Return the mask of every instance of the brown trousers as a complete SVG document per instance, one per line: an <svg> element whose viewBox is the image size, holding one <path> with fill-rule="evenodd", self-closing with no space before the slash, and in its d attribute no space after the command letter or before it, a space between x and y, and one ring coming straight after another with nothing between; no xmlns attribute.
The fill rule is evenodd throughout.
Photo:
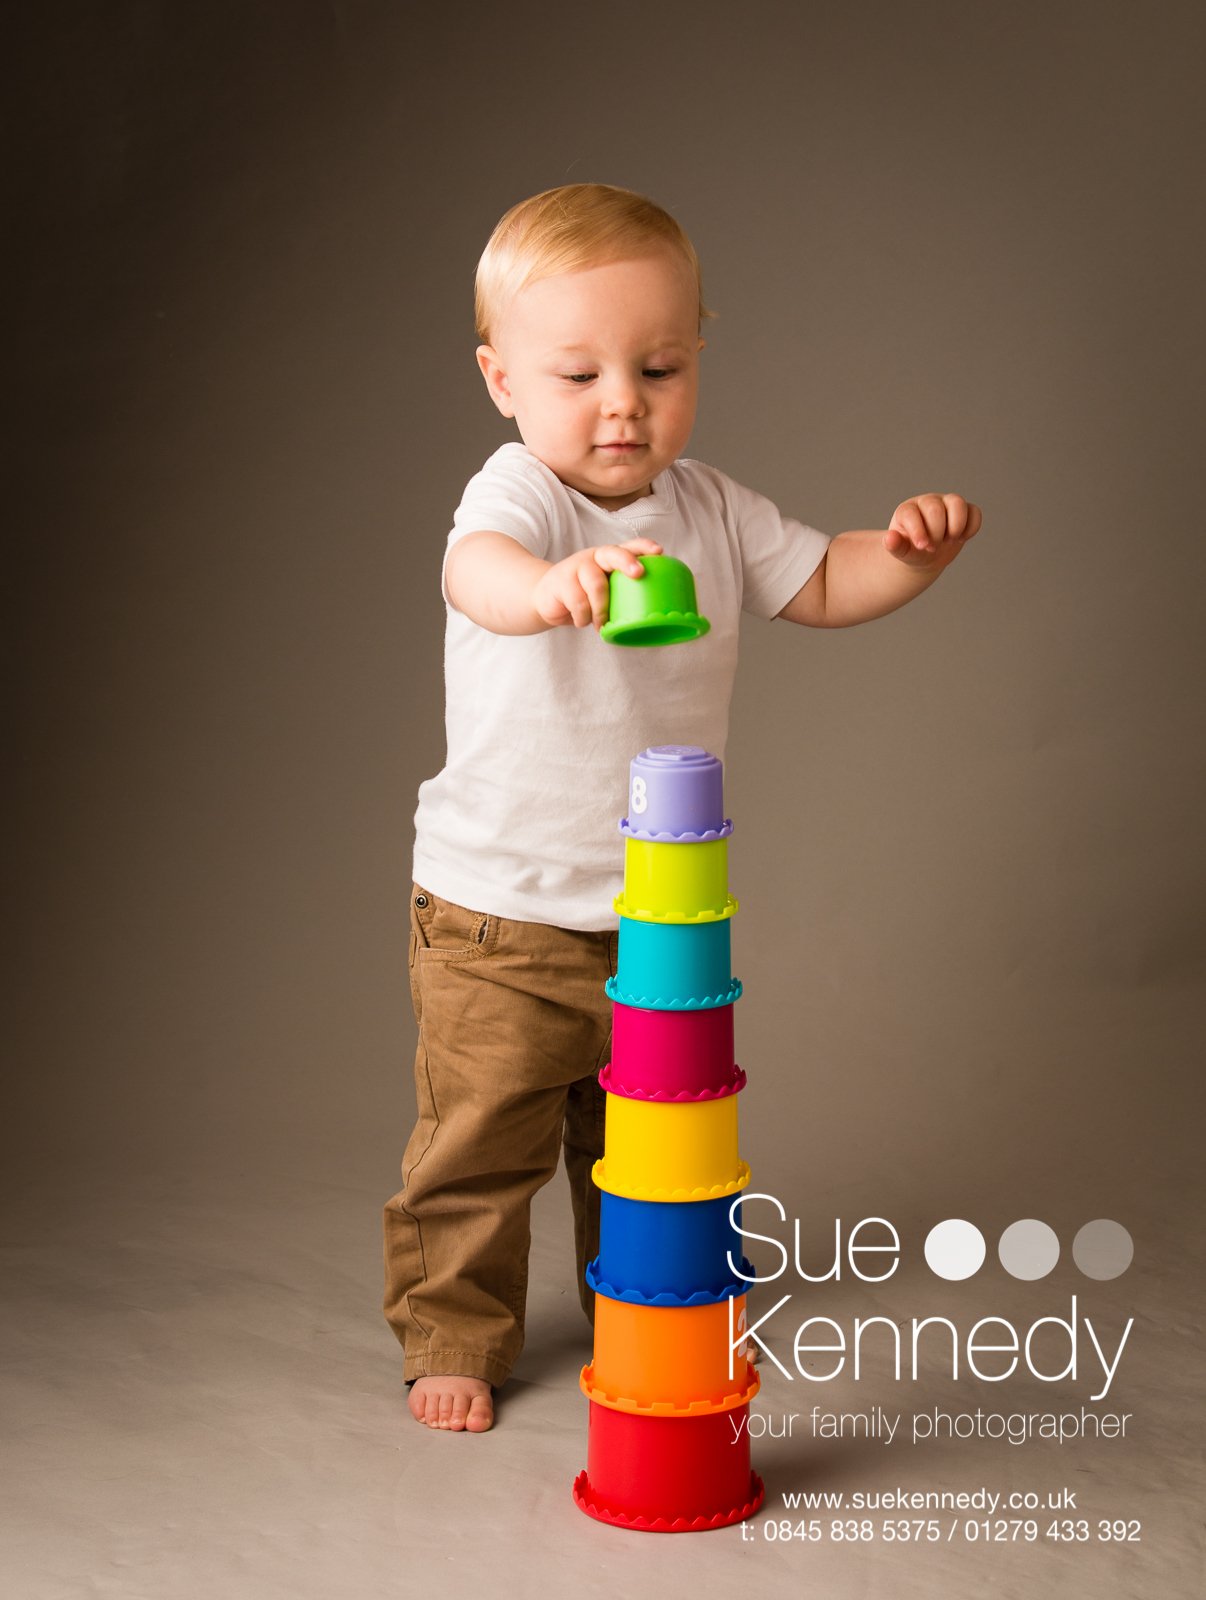
<svg viewBox="0 0 1206 1600"><path fill-rule="evenodd" d="M410 975L419 1038L414 1069L419 1116L402 1158L403 1188L385 1205L385 1315L405 1349L405 1377L466 1373L500 1385L508 1375L523 1345L532 1195L553 1176L562 1144L573 1206L579 1295L589 1316L594 1299L583 1278L584 1265L598 1252L599 1199L590 1171L603 1150L605 1096L596 1078L611 1049L611 1005L603 989L615 969L618 936L613 932L580 932L475 913L414 886L411 902Z"/></svg>

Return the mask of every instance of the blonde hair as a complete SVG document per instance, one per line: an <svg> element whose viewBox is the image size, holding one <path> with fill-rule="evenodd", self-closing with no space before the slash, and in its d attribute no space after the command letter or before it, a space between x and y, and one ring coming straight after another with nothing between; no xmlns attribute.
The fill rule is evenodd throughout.
<svg viewBox="0 0 1206 1600"><path fill-rule="evenodd" d="M475 315L478 338L488 344L507 305L524 286L546 277L650 253L665 245L678 254L693 275L698 291L700 320L714 316L703 303L699 260L687 234L670 214L644 195L606 184L580 183L550 189L514 205L498 222L479 262L475 282Z"/></svg>

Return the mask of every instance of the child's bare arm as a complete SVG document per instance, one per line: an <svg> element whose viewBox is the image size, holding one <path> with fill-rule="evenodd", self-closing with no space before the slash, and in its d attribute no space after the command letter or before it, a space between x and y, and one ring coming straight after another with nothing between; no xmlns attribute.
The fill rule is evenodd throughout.
<svg viewBox="0 0 1206 1600"><path fill-rule="evenodd" d="M860 530L841 533L831 541L825 556L809 580L778 615L784 619L814 627L845 627L885 615L908 602L930 586L982 527L981 508L954 494L928 494L900 503L887 530Z"/></svg>
<svg viewBox="0 0 1206 1600"><path fill-rule="evenodd" d="M609 593L608 573L617 570L637 579L645 575L636 554L661 554L661 545L639 536L618 545L591 547L553 564L535 556L507 534L481 530L468 535L452 547L445 568L445 585L454 606L482 627L502 635L530 635L563 625L602 627L608 616Z"/></svg>

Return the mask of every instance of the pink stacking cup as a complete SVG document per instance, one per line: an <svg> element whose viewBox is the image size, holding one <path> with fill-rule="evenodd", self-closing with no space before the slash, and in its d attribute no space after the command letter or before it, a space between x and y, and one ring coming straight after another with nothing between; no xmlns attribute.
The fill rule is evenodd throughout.
<svg viewBox="0 0 1206 1600"><path fill-rule="evenodd" d="M651 1010L616 1003L614 1007L612 1059L600 1075L600 1085L609 1092L627 1098L666 1101L690 1101L714 1099L737 1092L746 1084L745 1074L734 1062L733 1004L702 1010Z"/></svg>

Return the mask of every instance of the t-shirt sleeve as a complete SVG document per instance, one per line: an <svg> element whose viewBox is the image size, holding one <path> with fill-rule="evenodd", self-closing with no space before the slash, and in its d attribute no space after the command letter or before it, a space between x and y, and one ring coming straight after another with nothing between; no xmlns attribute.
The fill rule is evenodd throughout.
<svg viewBox="0 0 1206 1600"><path fill-rule="evenodd" d="M776 617L810 578L826 553L830 536L793 518L783 516L773 501L728 479L742 568L742 610L767 620Z"/></svg>
<svg viewBox="0 0 1206 1600"><path fill-rule="evenodd" d="M448 536L441 576L441 587L444 599L451 607L445 576L448 553L459 540L474 532L497 531L511 537L534 555L544 558L549 549L552 507L536 473L532 471L522 447L512 446L497 451L467 484L453 519L453 526Z"/></svg>

